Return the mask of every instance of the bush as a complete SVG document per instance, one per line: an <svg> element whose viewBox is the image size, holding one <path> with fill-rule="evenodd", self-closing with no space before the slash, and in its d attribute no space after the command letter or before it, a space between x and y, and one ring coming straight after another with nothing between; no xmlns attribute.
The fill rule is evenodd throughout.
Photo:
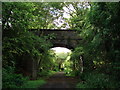
<svg viewBox="0 0 120 90"><path fill-rule="evenodd" d="M112 78L111 78L107 75L103 74L91 73L86 75L85 74L84 79L85 81L78 83L76 87L79 88L114 88L118 87L118 85L116 81Z"/></svg>
<svg viewBox="0 0 120 90"><path fill-rule="evenodd" d="M3 88L17 88L21 87L25 82L26 84L26 82L28 78L26 77L24 77L20 74L16 74L14 73L14 69L10 67L6 69L3 68L3 76L2 80L3 84L2 82Z"/></svg>
<svg viewBox="0 0 120 90"><path fill-rule="evenodd" d="M72 71L71 74L71 75L75 76L79 76L80 75L80 71L78 70L74 70L76 71Z"/></svg>
<svg viewBox="0 0 120 90"><path fill-rule="evenodd" d="M47 82L42 79L37 79L39 80L35 80L31 81L31 80L26 83L21 87L23 88L37 88L41 86Z"/></svg>
<svg viewBox="0 0 120 90"><path fill-rule="evenodd" d="M69 68L67 68L63 71L65 72L67 76L71 76L71 75L73 71Z"/></svg>
<svg viewBox="0 0 120 90"><path fill-rule="evenodd" d="M56 71L46 70L41 71L43 72L38 72L38 76L42 77L46 76L50 76L54 74L55 72Z"/></svg>

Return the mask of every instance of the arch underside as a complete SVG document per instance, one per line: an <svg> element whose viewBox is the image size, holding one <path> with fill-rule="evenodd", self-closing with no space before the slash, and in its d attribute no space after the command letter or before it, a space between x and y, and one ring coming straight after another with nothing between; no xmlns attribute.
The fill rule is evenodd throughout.
<svg viewBox="0 0 120 90"><path fill-rule="evenodd" d="M60 39L62 40L56 39L52 40L51 39L51 43L54 45L51 47L65 47L69 49L74 49L76 47L80 40L72 40L62 39L64 40Z"/></svg>
<svg viewBox="0 0 120 90"><path fill-rule="evenodd" d="M32 33L33 31L36 35L40 36L43 35L47 35L54 34L55 38L49 41L54 45L51 47L65 47L69 49L73 49L77 46L75 45L79 45L77 44L82 40L78 33L77 34L76 30L65 30L59 29L61 30L55 29L57 30L47 29L43 29L45 30L39 29L41 30L36 30L38 31L32 30Z"/></svg>
<svg viewBox="0 0 120 90"><path fill-rule="evenodd" d="M54 47L64 47L70 49L74 49L74 47L69 45L58 43L53 43L52 49Z"/></svg>

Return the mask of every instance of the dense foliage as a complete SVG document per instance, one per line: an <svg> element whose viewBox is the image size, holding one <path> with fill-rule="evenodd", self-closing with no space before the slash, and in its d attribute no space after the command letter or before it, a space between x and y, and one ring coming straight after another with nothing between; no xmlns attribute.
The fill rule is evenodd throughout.
<svg viewBox="0 0 120 90"><path fill-rule="evenodd" d="M2 72L3 76L3 80L2 78L3 84L3 88L15 88L20 87L27 82L28 78L27 77L23 78L24 77L20 74L15 74L14 69L13 67L7 67L5 70L3 67L3 74Z"/></svg>
<svg viewBox="0 0 120 90"><path fill-rule="evenodd" d="M3 88L7 88L18 87L23 84L24 84L24 80L25 80L22 75L16 74L17 73L25 73L23 74L27 73L22 69L25 61L30 59L30 58L36 61L37 63L38 61L37 66L41 67L45 67L44 66L48 68L50 67L49 63L49 62L53 63L50 60L52 60L48 57L50 56L48 50L52 44L48 41L48 38L51 38L51 36L42 36L40 37L35 35L31 32L29 32L29 27L31 23L30 23L34 18L37 13L34 16L33 11L34 13L36 9L37 11L37 6L35 9L34 7L36 3L14 3L16 2L11 3L7 2L9 3L3 3L3 41L3 45L2 49L3 53ZM9 68L12 68L13 71L9 70ZM48 63L43 63L47 61L48 61ZM12 80L16 78L19 78L15 80ZM20 84L18 83L19 81L20 83ZM41 17L42 19L42 16ZM17 85L18 84L20 85Z"/></svg>
<svg viewBox="0 0 120 90"><path fill-rule="evenodd" d="M116 86L113 86L116 85L114 82L118 83L120 78L118 77L120 74L119 72L120 68L120 61L119 63L120 55L120 50L119 46L120 40L119 34L120 36L120 29L119 31L120 26L120 22L119 18L120 12L120 4L118 3L90 3L90 8L86 9L87 10L81 9L81 11L78 10L78 12L82 12L84 16L80 16L82 15L80 14L76 17L82 20L76 22L76 18L73 23L75 23L76 25L75 29L76 28L80 34L80 36L83 38L82 45L80 45L76 48L81 48L83 49L78 51L80 52L74 52L73 55L74 60L76 60L76 56L81 54L82 53L84 58L83 59L84 63L83 69L84 67L84 71L82 76L84 76L89 72L98 72L94 74L92 74L86 78L84 78L82 79L86 81L82 84L79 84L78 87L80 88L84 87L85 88L104 88L117 87L120 85ZM105 78L108 74L110 77L107 77L108 79L106 82L105 79ZM110 80L111 76L115 80L110 81L109 78ZM111 83L114 84L114 85L110 86L107 85ZM87 13L84 13L84 11L87 11ZM82 27L78 26L82 24ZM81 21L83 23L81 24L80 23ZM78 22L80 24L78 25L77 25ZM100 81L96 80L99 79ZM78 59L77 59L78 61L80 60ZM104 74L104 75L102 74L103 72ZM102 80L104 81L101 81Z"/></svg>
<svg viewBox="0 0 120 90"><path fill-rule="evenodd" d="M3 56L3 88L14 88L21 87L29 79L22 76L26 73L22 69L24 65L22 64L27 60L32 60L37 62L37 68L38 76L44 76L48 74L55 73L50 70L56 70L61 68L63 63L66 69L64 70L66 73L70 72L75 75L81 77L82 81L77 86L77 88L113 88L118 87L119 89L120 84L119 80L120 70L120 46L119 48L120 42L120 18L119 20L120 12L120 3L105 2L103 3L98 2L96 3L81 2L57 3L33 3L10 2L3 3L3 9L2 11L3 15L2 20L3 44L2 48ZM40 37L31 32L30 33L30 29L47 29L50 28L65 28L75 29L82 38L79 45L74 49L70 60L66 60L67 56L60 54L58 58L49 50L52 45L48 40L53 38L53 35L43 36L41 35ZM65 15L66 12L66 17Z"/></svg>

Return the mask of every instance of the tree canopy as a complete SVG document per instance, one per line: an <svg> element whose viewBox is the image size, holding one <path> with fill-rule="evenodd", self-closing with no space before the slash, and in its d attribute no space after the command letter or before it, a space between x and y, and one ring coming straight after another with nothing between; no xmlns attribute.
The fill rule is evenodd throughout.
<svg viewBox="0 0 120 90"><path fill-rule="evenodd" d="M72 52L70 60L67 61L70 63L64 63L69 66L66 67L71 74L81 77L83 83L81 82L76 86L79 88L105 88L118 87L119 89L120 84L119 79L120 71L119 73L120 67L120 46L119 48L120 42L120 18L119 20L120 12L120 3L106 2L48 2L20 2L3 2L2 13L2 29L3 44L2 48L3 56L3 87L17 87L21 86L24 82L24 78L20 75L17 74L25 71L20 71L25 65L19 63L26 61L28 57L33 60L37 62L37 69L39 75L48 74L49 70L55 70L57 65L55 61L56 59L54 54L51 54L50 48L52 47L52 42L51 44L50 39L52 39L53 35L43 36L42 34L40 37L30 32L30 29L72 29L76 30L82 39L79 44ZM62 53L58 55L60 60L66 59L68 55ZM17 83L14 80L12 84L11 80L15 77L15 78L19 77L21 79L15 79L22 83ZM83 72L81 74L81 68L83 68ZM7 82L11 82L8 84ZM8 76L13 75L10 77Z"/></svg>

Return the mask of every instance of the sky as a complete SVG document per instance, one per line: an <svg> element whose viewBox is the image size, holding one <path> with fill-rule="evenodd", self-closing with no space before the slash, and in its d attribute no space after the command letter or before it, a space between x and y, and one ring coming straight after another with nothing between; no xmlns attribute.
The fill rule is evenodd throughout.
<svg viewBox="0 0 120 90"><path fill-rule="evenodd" d="M62 11L63 12L63 15L62 16L59 16L60 14L59 12L54 12L54 13L57 13L58 16L60 17L57 19L54 20L54 23L57 27L61 27L61 29L69 29L71 27L69 26L68 22L65 21L65 19L69 20L71 18L71 15L70 14L75 13L76 11L72 4L70 4L68 5L68 8L65 6L64 6ZM84 6L84 8L90 8L90 5L88 3L84 3L83 7ZM77 4L77 7L79 7L79 8L83 8L82 6L82 3L79 3ZM61 27L64 23L66 26L65 27ZM56 17L56 15L53 16ZM64 18L66 18L64 19ZM69 8L69 9L68 9Z"/></svg>
<svg viewBox="0 0 120 90"><path fill-rule="evenodd" d="M72 51L68 49L63 47L55 47L51 49L53 50L57 53L67 53Z"/></svg>
<svg viewBox="0 0 120 90"><path fill-rule="evenodd" d="M64 5L63 10L63 17L61 16L57 19L54 20L54 24L58 27L61 27L65 22L66 26L65 28L60 28L62 29L66 29L70 28L69 24L66 22L65 21L63 18L69 19L71 17L70 14L71 13L76 10L74 8L71 3L68 7L70 8L70 10L66 7ZM59 13L60 12L56 13L59 14Z"/></svg>

